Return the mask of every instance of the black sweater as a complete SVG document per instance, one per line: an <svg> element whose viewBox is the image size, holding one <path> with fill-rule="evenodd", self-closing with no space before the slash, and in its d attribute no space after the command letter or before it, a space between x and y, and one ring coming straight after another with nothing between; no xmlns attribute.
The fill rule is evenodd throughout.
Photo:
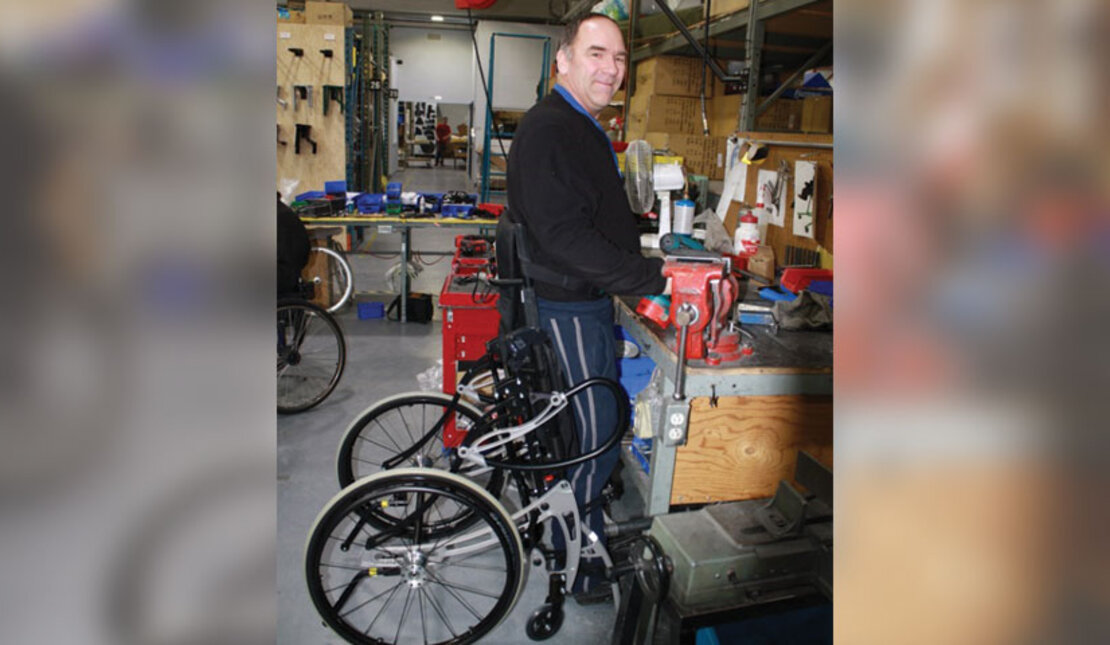
<svg viewBox="0 0 1110 645"><path fill-rule="evenodd" d="M661 293L665 286L661 259L642 256L635 214L630 209L621 177L615 166L609 140L591 119L577 110L554 90L527 112L514 134L508 158L508 183L509 207L513 221L522 223L527 230L534 261L545 268L582 280L587 286L577 289L567 289L537 281L536 294L549 300L574 301L594 299L604 294L636 295Z"/></svg>

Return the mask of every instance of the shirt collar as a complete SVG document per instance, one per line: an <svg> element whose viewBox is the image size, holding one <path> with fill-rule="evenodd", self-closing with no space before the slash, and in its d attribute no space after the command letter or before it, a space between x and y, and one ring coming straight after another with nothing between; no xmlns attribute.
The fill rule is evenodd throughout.
<svg viewBox="0 0 1110 645"><path fill-rule="evenodd" d="M592 115L571 95L569 91L560 84L556 83L553 89L577 111L587 117L598 129L605 137L606 141L610 141L608 135L596 118ZM610 143L610 149L614 164L620 175L619 164L615 153Z"/></svg>

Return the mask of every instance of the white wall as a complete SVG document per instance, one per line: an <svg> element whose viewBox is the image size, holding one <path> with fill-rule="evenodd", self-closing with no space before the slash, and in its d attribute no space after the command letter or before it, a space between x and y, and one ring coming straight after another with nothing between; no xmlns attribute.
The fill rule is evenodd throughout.
<svg viewBox="0 0 1110 645"><path fill-rule="evenodd" d="M396 69L392 82L398 92L400 101L462 103L470 103L473 99L474 86L471 81L473 52L469 31L425 28L394 27L390 31L390 54L402 62ZM429 35L438 36L438 39L428 39ZM442 96L441 100L436 101L435 96Z"/></svg>
<svg viewBox="0 0 1110 645"><path fill-rule="evenodd" d="M485 93L475 58L474 50L469 31L395 26L390 31L390 55L404 62L394 67L392 82L402 101L421 101L429 103L474 103L473 122L475 148L482 146L485 120ZM535 103L542 70L542 40L498 37L494 70L494 106L501 108L526 110ZM475 35L482 67L488 74L490 37L495 32L504 33L550 36L550 65L563 27L493 21L479 21ZM478 180L479 163L473 165L473 177ZM428 39L429 34L439 35L439 39Z"/></svg>
<svg viewBox="0 0 1110 645"><path fill-rule="evenodd" d="M537 88L542 72L543 45L541 40L498 37L494 57L494 107L499 108L526 110L537 101ZM556 49L563 30L562 26L552 26L491 21L480 21L475 32L482 69L486 71L488 81L490 38L493 33L529 34L550 36L549 65L553 63ZM475 127L474 143L476 151L483 145L486 102L485 91L476 64L473 68L474 115ZM472 174L478 179L480 174L480 158L476 156ZM506 151L510 144L505 140Z"/></svg>

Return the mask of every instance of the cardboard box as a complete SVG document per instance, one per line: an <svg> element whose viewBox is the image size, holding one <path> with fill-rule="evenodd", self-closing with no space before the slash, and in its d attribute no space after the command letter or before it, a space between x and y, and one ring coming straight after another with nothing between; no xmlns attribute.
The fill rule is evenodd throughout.
<svg viewBox="0 0 1110 645"><path fill-rule="evenodd" d="M349 25L353 25L353 12L347 4L339 2L325 2L307 1L305 5L305 19L307 24Z"/></svg>
<svg viewBox="0 0 1110 645"><path fill-rule="evenodd" d="M722 136L713 136L707 137L700 134L680 134L665 132L648 132L642 137L656 150L668 150L684 158L684 166L689 173L705 175L711 179L724 179L725 156L727 151L727 138Z"/></svg>
<svg viewBox="0 0 1110 645"><path fill-rule="evenodd" d="M694 134L700 132L700 100L694 98L644 94L637 92L630 101L627 119L627 140L642 138L648 132L665 132Z"/></svg>
<svg viewBox="0 0 1110 645"><path fill-rule="evenodd" d="M277 23L296 24L305 24L306 20L304 11L299 11L289 10L287 18L279 14L277 18Z"/></svg>
<svg viewBox="0 0 1110 645"><path fill-rule="evenodd" d="M756 252L748 261L748 271L769 280L773 280L775 272L775 262L773 249L769 246L760 246Z"/></svg>
<svg viewBox="0 0 1110 645"><path fill-rule="evenodd" d="M712 99L711 105L707 108L709 120L710 134L714 136L729 136L739 128L739 115L743 100L743 95L718 95Z"/></svg>
<svg viewBox="0 0 1110 645"><path fill-rule="evenodd" d="M715 18L721 16L747 10L749 6L749 0L714 0L711 6L711 18Z"/></svg>
<svg viewBox="0 0 1110 645"><path fill-rule="evenodd" d="M657 56L640 62L636 66L635 94L639 93L669 96L700 97L702 80L702 59L680 56ZM709 71L706 76L706 98L713 97L714 76Z"/></svg>
<svg viewBox="0 0 1110 645"><path fill-rule="evenodd" d="M802 132L811 133L832 133L832 96L823 97L807 97L801 101L802 105L800 128Z"/></svg>
<svg viewBox="0 0 1110 645"><path fill-rule="evenodd" d="M800 129L802 116L803 101L780 98L771 103L767 110L756 118L754 128L758 131L796 131Z"/></svg>

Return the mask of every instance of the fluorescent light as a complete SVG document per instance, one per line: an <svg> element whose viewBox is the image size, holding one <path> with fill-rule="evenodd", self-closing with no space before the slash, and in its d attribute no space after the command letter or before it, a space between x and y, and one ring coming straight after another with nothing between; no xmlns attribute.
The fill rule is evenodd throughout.
<svg viewBox="0 0 1110 645"><path fill-rule="evenodd" d="M434 96L434 100L438 101L442 100L443 97L438 95L436 96Z"/></svg>
<svg viewBox="0 0 1110 645"><path fill-rule="evenodd" d="M430 18L431 21L436 22L444 22L444 17L441 15L432 15Z"/></svg>

